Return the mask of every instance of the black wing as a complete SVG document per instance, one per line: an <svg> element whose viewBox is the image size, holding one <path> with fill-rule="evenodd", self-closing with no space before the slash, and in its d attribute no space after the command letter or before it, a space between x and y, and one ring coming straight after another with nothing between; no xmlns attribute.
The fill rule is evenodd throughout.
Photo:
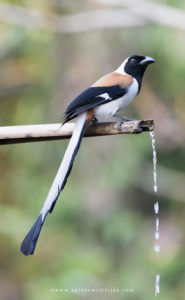
<svg viewBox="0 0 185 300"><path fill-rule="evenodd" d="M91 87L87 89L77 96L70 104L67 108L63 116L62 124L63 122L63 124L78 116L79 114L99 105L104 104L117 99L127 93L127 88L122 88L118 85L114 86L107 87ZM100 95L105 94L105 93L109 95L106 97Z"/></svg>

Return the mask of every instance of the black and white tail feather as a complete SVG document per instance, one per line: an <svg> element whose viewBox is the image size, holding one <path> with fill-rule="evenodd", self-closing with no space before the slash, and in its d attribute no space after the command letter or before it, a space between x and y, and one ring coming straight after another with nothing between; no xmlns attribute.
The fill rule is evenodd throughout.
<svg viewBox="0 0 185 300"><path fill-rule="evenodd" d="M22 253L27 256L28 255L33 254L44 222L48 213L51 213L59 196L60 193L63 189L67 181L67 179L71 171L75 157L78 151L80 145L87 125L86 116L86 111L77 117L75 124L74 130L66 151L61 164L45 201L43 207L40 212L39 216L29 232L28 233L22 243L20 248Z"/></svg>

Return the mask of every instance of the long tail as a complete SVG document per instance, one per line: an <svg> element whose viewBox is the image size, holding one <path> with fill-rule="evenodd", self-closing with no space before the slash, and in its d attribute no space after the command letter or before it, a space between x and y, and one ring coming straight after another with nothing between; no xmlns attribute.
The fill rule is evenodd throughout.
<svg viewBox="0 0 185 300"><path fill-rule="evenodd" d="M33 254L41 231L42 226L48 213L51 213L58 198L60 193L63 189L67 181L67 179L71 171L75 157L78 151L80 145L88 122L86 120L86 112L77 117L74 130L71 139L64 155L64 157L55 178L49 192L38 218L26 236L22 243L20 248L22 253L27 256L28 255Z"/></svg>

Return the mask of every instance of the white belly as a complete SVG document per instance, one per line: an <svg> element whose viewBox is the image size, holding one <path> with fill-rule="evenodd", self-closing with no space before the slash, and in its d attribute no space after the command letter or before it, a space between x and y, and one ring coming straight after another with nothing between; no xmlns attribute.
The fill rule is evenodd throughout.
<svg viewBox="0 0 185 300"><path fill-rule="evenodd" d="M95 108L94 109L95 117L99 117L108 118L112 116L114 114L119 110L130 104L137 94L138 92L138 83L136 79L134 79L133 82L130 87L129 92L124 95L123 97L119 98L116 100L111 101L105 104L100 105Z"/></svg>

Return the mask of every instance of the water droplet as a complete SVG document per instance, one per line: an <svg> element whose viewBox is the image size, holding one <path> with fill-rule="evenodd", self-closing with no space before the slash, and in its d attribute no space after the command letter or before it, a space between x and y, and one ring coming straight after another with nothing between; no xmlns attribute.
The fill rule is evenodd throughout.
<svg viewBox="0 0 185 300"><path fill-rule="evenodd" d="M160 292L160 284L159 286L160 279L160 275L158 274L156 275L155 286L155 296L157 296Z"/></svg>
<svg viewBox="0 0 185 300"><path fill-rule="evenodd" d="M156 221L156 230L159 231L159 218L157 216Z"/></svg>
<svg viewBox="0 0 185 300"><path fill-rule="evenodd" d="M154 208L155 214L158 214L159 212L159 205L158 201L154 204Z"/></svg>
<svg viewBox="0 0 185 300"><path fill-rule="evenodd" d="M159 238L159 231L156 231L155 234L155 239L158 240Z"/></svg>
<svg viewBox="0 0 185 300"><path fill-rule="evenodd" d="M159 244L155 244L154 247L154 251L157 253L161 252L160 251L160 245Z"/></svg>

